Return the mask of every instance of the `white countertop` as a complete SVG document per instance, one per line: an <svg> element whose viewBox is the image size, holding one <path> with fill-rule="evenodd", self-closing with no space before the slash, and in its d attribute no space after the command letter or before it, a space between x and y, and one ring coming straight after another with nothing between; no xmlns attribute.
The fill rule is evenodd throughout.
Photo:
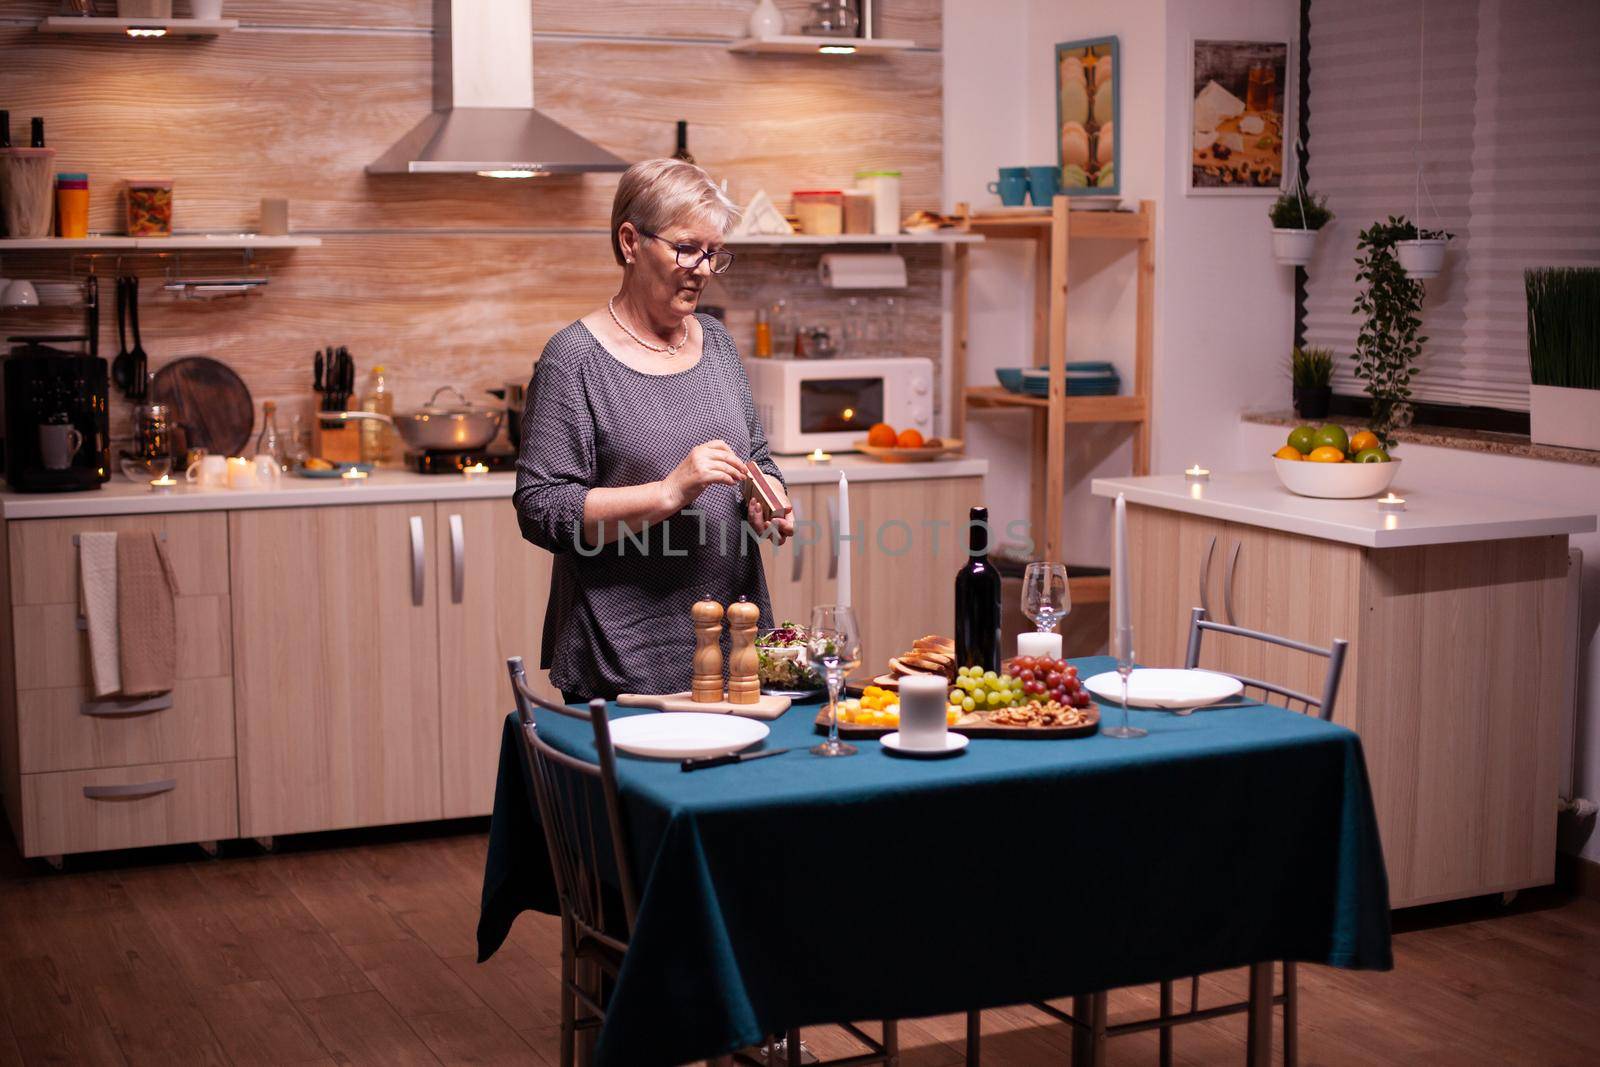
<svg viewBox="0 0 1600 1067"><path fill-rule="evenodd" d="M471 478L459 475L425 475L403 470L378 470L362 483L350 484L341 479L285 478L280 488L265 490L198 489L182 484L163 495L152 492L147 485L115 477L98 490L61 493L34 493L0 492L0 516L7 520L196 511L367 504L511 497L515 483L514 472L498 472ZM857 482L985 475L989 463L980 459L955 459L921 463L883 463L862 455L835 455L829 463L812 466L801 456L775 457L790 485L834 483L841 469Z"/></svg>
<svg viewBox="0 0 1600 1067"><path fill-rule="evenodd" d="M1578 503L1520 500L1498 495L1436 493L1398 481L1392 490L1407 500L1405 513L1380 513L1375 498L1347 500L1309 498L1291 494L1270 471L1232 474L1212 472L1210 481L1191 488L1182 474L1092 480L1092 491L1096 496L1113 498L1122 492L1128 502L1373 548L1466 542L1590 532L1596 530L1596 515Z"/></svg>

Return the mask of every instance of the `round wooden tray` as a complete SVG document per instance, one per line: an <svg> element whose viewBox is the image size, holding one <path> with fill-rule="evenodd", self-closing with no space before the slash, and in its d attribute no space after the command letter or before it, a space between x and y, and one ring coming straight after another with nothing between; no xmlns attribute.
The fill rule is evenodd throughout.
<svg viewBox="0 0 1600 1067"><path fill-rule="evenodd" d="M950 731L975 739L992 738L1023 740L1060 740L1091 736L1098 731L1100 723L1099 705L1089 707L1090 719L1081 725L1066 727L1023 727L994 725L983 722L961 723L949 727ZM886 734L897 731L898 727L882 726L865 726L841 723L838 731L841 738L856 740L878 739ZM829 723L826 704L820 708L814 721L814 730L819 734L827 735Z"/></svg>
<svg viewBox="0 0 1600 1067"><path fill-rule="evenodd" d="M916 448L884 447L871 445L864 439L854 442L851 447L876 460L884 462L928 462L953 453L960 453L964 448L964 440L952 438L941 438L939 446Z"/></svg>

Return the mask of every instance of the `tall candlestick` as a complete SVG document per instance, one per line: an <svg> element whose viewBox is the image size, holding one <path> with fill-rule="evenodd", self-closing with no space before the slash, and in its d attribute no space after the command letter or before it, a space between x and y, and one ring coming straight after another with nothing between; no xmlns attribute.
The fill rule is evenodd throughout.
<svg viewBox="0 0 1600 1067"><path fill-rule="evenodd" d="M1128 561L1126 514L1125 496L1119 492L1115 500L1113 542L1113 571L1114 595L1112 620L1114 633L1119 634L1130 624L1129 606L1131 599L1131 586Z"/></svg>
<svg viewBox="0 0 1600 1067"><path fill-rule="evenodd" d="M851 549L854 543L845 539L851 534L850 520L848 482L845 472L841 471L839 480L838 509L838 553L836 603L844 608L851 605Z"/></svg>

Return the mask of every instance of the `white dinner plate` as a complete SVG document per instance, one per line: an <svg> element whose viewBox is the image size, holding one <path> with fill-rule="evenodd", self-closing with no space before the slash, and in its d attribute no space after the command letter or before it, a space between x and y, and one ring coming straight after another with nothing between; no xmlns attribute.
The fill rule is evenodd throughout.
<svg viewBox="0 0 1600 1067"><path fill-rule="evenodd" d="M1231 676L1204 670L1140 668L1132 671L1129 681L1128 700L1130 706L1172 709L1193 708L1215 703L1237 696L1243 691L1243 684ZM1113 670L1090 677L1082 683L1092 694L1113 705L1120 705L1122 689L1121 677Z"/></svg>
<svg viewBox="0 0 1600 1067"><path fill-rule="evenodd" d="M615 718L610 723L611 737L616 748L633 755L667 759L682 759L721 755L740 751L766 738L770 731L766 723L732 715L691 712L664 712Z"/></svg>
<svg viewBox="0 0 1600 1067"><path fill-rule="evenodd" d="M966 748L970 739L964 735L952 732L946 733L943 747L930 749L926 748L909 748L902 743L899 731L885 734L879 741L883 746L901 755L923 758L938 758L956 754Z"/></svg>

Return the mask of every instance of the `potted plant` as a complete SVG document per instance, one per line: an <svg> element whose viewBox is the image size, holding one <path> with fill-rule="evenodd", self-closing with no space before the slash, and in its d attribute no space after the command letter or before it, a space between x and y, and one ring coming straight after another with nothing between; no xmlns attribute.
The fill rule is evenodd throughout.
<svg viewBox="0 0 1600 1067"><path fill-rule="evenodd" d="M1370 426L1386 450L1390 446L1392 430L1410 423L1409 384L1415 363L1427 338L1418 335L1423 285L1403 270L1394 252L1397 242L1414 237L1415 227L1403 217L1391 216L1387 222L1376 222L1359 234L1356 279L1360 287L1352 313L1365 316L1351 357L1356 361L1356 376L1363 381L1371 402Z"/></svg>
<svg viewBox="0 0 1600 1067"><path fill-rule="evenodd" d="M1297 346L1292 349L1290 364L1294 414L1303 419L1323 419L1327 415L1332 394L1331 385L1334 355L1330 349L1317 347L1304 348Z"/></svg>
<svg viewBox="0 0 1600 1067"><path fill-rule="evenodd" d="M1303 266L1309 263L1314 251L1318 232L1334 217L1326 206L1326 197L1315 197L1300 182L1293 192L1286 191L1280 194L1269 210L1269 217L1272 223L1274 257L1280 265Z"/></svg>
<svg viewBox="0 0 1600 1067"><path fill-rule="evenodd" d="M1395 241L1396 254L1401 267L1410 278L1421 280L1437 277L1442 270L1447 243L1453 235L1442 230L1421 230L1409 225L1409 233Z"/></svg>
<svg viewBox="0 0 1600 1067"><path fill-rule="evenodd" d="M1530 407L1531 439L1536 443L1600 450L1600 268L1541 268L1525 271L1530 369Z"/></svg>

